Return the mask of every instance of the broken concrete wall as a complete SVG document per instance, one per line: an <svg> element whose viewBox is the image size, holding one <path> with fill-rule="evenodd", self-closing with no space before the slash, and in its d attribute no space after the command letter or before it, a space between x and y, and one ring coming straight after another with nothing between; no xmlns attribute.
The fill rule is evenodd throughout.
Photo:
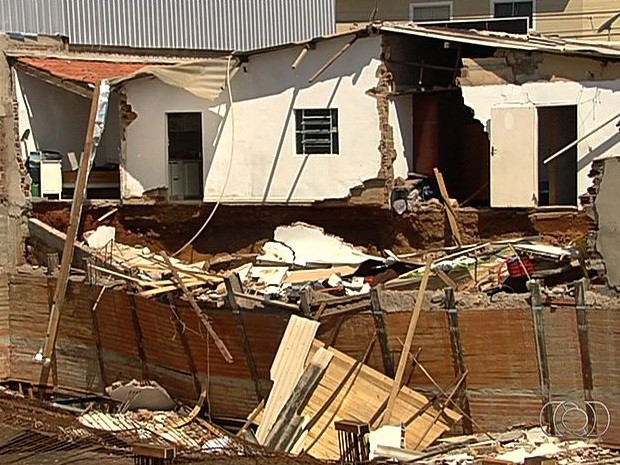
<svg viewBox="0 0 620 465"><path fill-rule="evenodd" d="M20 141L17 91L13 84L11 68L4 54L0 60L0 245L0 268L9 268L23 261L24 257L24 239L27 234L27 228L25 215L29 207L29 179L22 156L23 145ZM19 49L23 51L57 50L64 49L66 44L59 38L39 37L30 37L19 40L10 39L3 33L0 37L0 51Z"/></svg>
<svg viewBox="0 0 620 465"><path fill-rule="evenodd" d="M241 312L259 377L257 394L242 343L242 334L230 309L206 310L214 327L232 354L235 363L227 364L212 343L202 336L198 319L185 303L177 301L175 310L181 319L178 325L169 304L127 295L126 291L105 291L94 313L91 308L99 294L99 289L71 280L65 312L62 317L57 348L57 386L100 393L103 385L119 380L152 379L164 386L173 396L192 403L200 394L192 375L193 369L200 384L209 372L211 414L244 417L270 388L269 371L289 316L287 311L250 310ZM525 422L537 422L543 402L536 348L533 315L524 295L496 296L492 303L483 295L457 294L457 303L460 334L465 368L469 370L467 392L473 417L482 428L494 430ZM10 275L11 303L11 374L3 378L38 383L41 366L32 362L32 356L39 348L45 333L48 311L48 294L55 281L30 273ZM620 308L620 300L589 291L586 297L594 398L605 402L612 412L620 408L620 367L615 357L615 349L620 342L620 321L613 316ZM582 399L584 386L576 313L574 308L543 309L543 322L552 399ZM440 304L432 304L430 309L422 312L416 331L413 348L414 354L421 346L420 361L438 384L446 389L456 378L449 319ZM368 313L322 318L318 337L357 360L361 358L375 334L374 318ZM397 364L415 293L387 292L381 295L390 353ZM425 392L433 392L433 385L419 369L410 378L407 372L405 379L410 387ZM383 371L383 361L379 345L375 344L368 362L371 367ZM616 420L605 441L620 440L620 428Z"/></svg>
<svg viewBox="0 0 620 465"><path fill-rule="evenodd" d="M617 114L620 107L620 79L605 81L559 82L529 82L522 85L507 84L474 86L463 86L462 90L466 105L473 109L475 118L479 120L487 130L492 132L491 108L501 106L534 106L538 107L576 105L578 118L577 137L581 138ZM577 194L585 193L590 184L588 177L591 163L595 158L620 154L620 134L614 120L578 144L577 149Z"/></svg>
<svg viewBox="0 0 620 465"><path fill-rule="evenodd" d="M223 191L222 201L229 203L308 203L320 200L347 198L353 188L382 175L381 156L378 149L385 123L392 126L395 156L390 167L396 176L407 176L403 137L411 131L410 125L401 129L393 101L388 103L390 115L380 120L376 100L365 93L378 84L377 71L381 65L381 37L360 38L311 85L308 79L352 38L346 37L318 42L294 70L290 68L303 47L293 47L251 56L248 63L244 63L232 79L233 111L230 110L226 91L214 102L199 99L186 92L152 80L140 80L126 83L123 91L137 118L126 127L126 162L123 185L123 198L141 197L149 190L168 187L166 112L200 112L202 116L204 201L217 201ZM295 142L295 109L337 108L339 153L326 155L298 155Z"/></svg>

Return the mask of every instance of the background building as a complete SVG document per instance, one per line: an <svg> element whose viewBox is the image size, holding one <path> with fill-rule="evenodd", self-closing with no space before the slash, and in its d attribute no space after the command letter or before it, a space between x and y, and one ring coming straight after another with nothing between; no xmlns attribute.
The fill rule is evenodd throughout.
<svg viewBox="0 0 620 465"><path fill-rule="evenodd" d="M374 8L378 4L377 20L392 21L439 21L454 20L473 21L522 17L529 18L531 28L542 33L556 35L565 38L581 38L620 41L620 19L614 22L609 29L598 32L599 28L620 12L620 4L615 0L521 0L517 1L505 0L377 0L338 0L336 4L336 19L342 29L348 24L368 21Z"/></svg>

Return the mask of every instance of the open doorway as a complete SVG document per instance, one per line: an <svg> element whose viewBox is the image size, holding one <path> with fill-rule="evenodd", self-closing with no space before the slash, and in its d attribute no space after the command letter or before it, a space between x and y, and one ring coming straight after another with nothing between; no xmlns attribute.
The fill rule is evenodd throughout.
<svg viewBox="0 0 620 465"><path fill-rule="evenodd" d="M577 105L568 105L566 106L538 107L538 189L539 193L538 200L538 206L561 205L577 205L577 146L572 148L548 164L543 164L544 160L577 139Z"/></svg>
<svg viewBox="0 0 620 465"><path fill-rule="evenodd" d="M203 160L202 116L200 112L192 112L188 113L167 113L168 155L169 191L169 200L192 200L201 199L203 194L202 182Z"/></svg>

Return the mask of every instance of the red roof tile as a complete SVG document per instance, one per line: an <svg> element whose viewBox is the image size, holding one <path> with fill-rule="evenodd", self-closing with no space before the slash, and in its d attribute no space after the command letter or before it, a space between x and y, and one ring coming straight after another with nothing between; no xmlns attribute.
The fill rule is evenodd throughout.
<svg viewBox="0 0 620 465"><path fill-rule="evenodd" d="M59 59L55 58L43 58L21 57L16 60L22 64L32 67L62 79L82 82L87 83L97 83L103 79L124 76L132 73L148 65L143 63L106 62L100 61Z"/></svg>

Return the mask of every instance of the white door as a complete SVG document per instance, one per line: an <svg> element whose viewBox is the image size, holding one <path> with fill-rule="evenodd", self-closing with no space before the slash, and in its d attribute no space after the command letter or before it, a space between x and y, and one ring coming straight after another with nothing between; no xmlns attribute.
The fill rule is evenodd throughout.
<svg viewBox="0 0 620 465"><path fill-rule="evenodd" d="M533 106L506 106L491 108L491 143L490 166L490 202L492 207L528 207L537 206L538 200L537 164L538 160L538 132L537 109Z"/></svg>

